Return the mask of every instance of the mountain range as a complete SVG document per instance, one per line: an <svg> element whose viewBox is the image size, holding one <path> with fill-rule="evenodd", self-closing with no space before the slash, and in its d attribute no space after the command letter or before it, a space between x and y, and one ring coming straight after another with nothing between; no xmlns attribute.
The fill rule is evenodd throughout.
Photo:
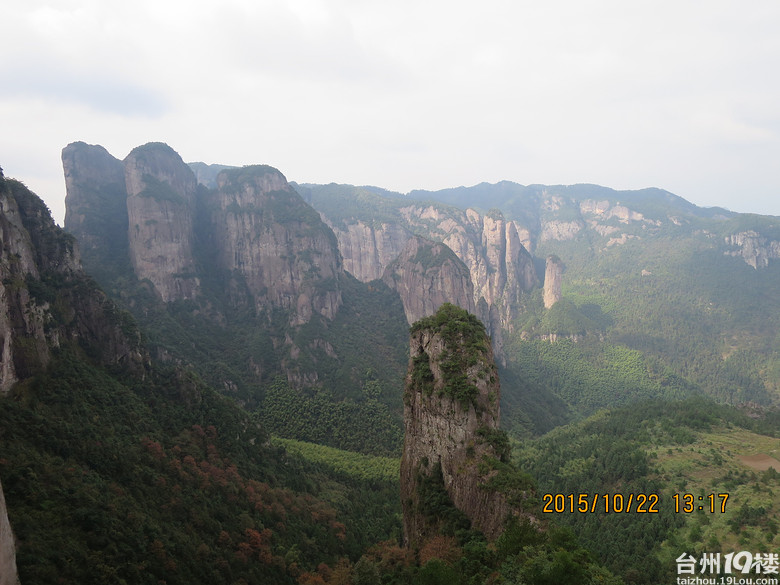
<svg viewBox="0 0 780 585"><path fill-rule="evenodd" d="M296 184L272 167L188 164L165 143L146 143L120 161L101 147L73 142L62 153L67 197L64 231L54 225L44 205L18 181L2 178L3 285L1 303L3 454L0 467L23 582L111 580L197 582L207 566L210 581L336 582L338 571L357 579L359 561L398 583L414 577L409 558L391 570L388 565L401 536L398 478L367 472L399 458L404 434L404 376L410 366L409 326L452 304L484 323L500 379L501 423L529 480L551 491L579 477L583 489L673 490L672 480L711 490L697 479L679 477L672 462L709 442L713 455L698 465L725 469L721 480L759 493L778 479L770 474L745 476L740 457L753 455L755 443L770 460L780 388L780 218L701 208L663 190L619 191L593 185L525 186L509 182L403 194L369 186ZM692 525L720 546L735 534L750 545L772 547L756 527L776 531L778 503L768 495L755 525L749 501L713 524L661 514L656 541L614 557L601 546L641 532L642 516L599 541L596 527L570 519L578 539L624 582L652 582L670 569L667 551L695 543ZM531 579L533 563L595 575L591 561L564 559L556 546L513 524L496 544L502 555L473 565ZM477 557L474 537L452 533L438 573ZM57 556L68 525L78 526L66 559ZM336 460L359 458L364 472L346 472ZM644 577L620 566L640 554ZM750 440L732 453L725 446L738 432ZM89 560L92 572L75 567L67 558ZM639 435L627 422L642 411ZM184 514L211 499L207 512ZM689 417L670 418L665 403Z"/></svg>

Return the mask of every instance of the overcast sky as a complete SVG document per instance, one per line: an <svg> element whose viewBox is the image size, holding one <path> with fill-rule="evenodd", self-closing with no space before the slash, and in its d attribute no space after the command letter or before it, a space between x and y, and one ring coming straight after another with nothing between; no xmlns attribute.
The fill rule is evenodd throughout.
<svg viewBox="0 0 780 585"><path fill-rule="evenodd" d="M59 224L64 214L64 190L60 154L66 144L79 140L104 146L119 159L134 147L151 141L166 141L186 160L237 165L263 163L276 167L297 182L369 184L403 192L509 180L524 184L595 183L623 190L659 186L702 206L719 205L738 211L780 215L780 3L776 0L539 0L529 1L323 0L132 0L0 0L0 163L7 176L19 178L46 200Z"/></svg>

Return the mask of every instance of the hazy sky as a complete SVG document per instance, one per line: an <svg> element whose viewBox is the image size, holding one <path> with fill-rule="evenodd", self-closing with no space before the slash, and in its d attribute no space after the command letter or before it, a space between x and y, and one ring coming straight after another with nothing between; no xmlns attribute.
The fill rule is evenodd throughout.
<svg viewBox="0 0 780 585"><path fill-rule="evenodd" d="M508 180L523 183L567 184L586 182L622 189L659 186L700 205L780 215L780 3L776 0L543 0L525 1L327 0L186 0L0 0L0 163L6 175L20 179L45 199L60 224L64 213L64 185L59 153L66 144L78 140L105 146L115 157L124 158L133 147L154 140L168 143L187 161L233 164L269 163L297 182L371 184L402 192Z"/></svg>

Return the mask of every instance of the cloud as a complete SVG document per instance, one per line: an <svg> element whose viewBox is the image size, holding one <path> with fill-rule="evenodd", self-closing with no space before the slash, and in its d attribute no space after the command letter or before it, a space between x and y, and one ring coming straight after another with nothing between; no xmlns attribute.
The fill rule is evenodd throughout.
<svg viewBox="0 0 780 585"><path fill-rule="evenodd" d="M508 179L523 183L595 182L618 188L662 187L701 204L780 211L775 161L780 157L780 77L780 4L773 0L713 0L705 4L664 0L528 1L488 0L478 5L457 0L226 0L219 2L200 0L60 0L56 3L31 0L4 8L5 33L0 38L0 120L13 119L14 132L0 134L0 163L16 155L20 132L33 136L52 167L46 173L61 177L59 150L72 139L100 143L120 157L137 145L154 139L168 142L186 158L231 164L270 163L296 181L372 183L399 191Z"/></svg>
<svg viewBox="0 0 780 585"><path fill-rule="evenodd" d="M0 67L0 76L4 81L0 88L0 99L39 99L49 102L58 103L79 104L98 112L128 116L160 117L168 111L170 104L162 93L133 83L115 76L113 72L85 72L74 70L65 64L55 64L48 66L32 66L28 63L22 68Z"/></svg>

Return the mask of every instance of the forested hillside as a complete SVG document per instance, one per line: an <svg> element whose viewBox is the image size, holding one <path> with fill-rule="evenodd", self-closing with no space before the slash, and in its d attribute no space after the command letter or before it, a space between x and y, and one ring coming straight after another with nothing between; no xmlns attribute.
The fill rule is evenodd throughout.
<svg viewBox="0 0 780 585"><path fill-rule="evenodd" d="M359 477L309 463L272 445L258 417L206 385L191 365L151 357L133 318L113 303L81 269L73 239L56 226L42 202L17 181L7 180L0 174L2 289L3 309L0 332L4 345L3 367L7 384L0 395L0 472L10 522L16 538L18 572L22 583L227 583L262 581L294 583L307 572L341 564L347 569L364 551L365 543L386 540L399 532L397 482L386 477Z"/></svg>

